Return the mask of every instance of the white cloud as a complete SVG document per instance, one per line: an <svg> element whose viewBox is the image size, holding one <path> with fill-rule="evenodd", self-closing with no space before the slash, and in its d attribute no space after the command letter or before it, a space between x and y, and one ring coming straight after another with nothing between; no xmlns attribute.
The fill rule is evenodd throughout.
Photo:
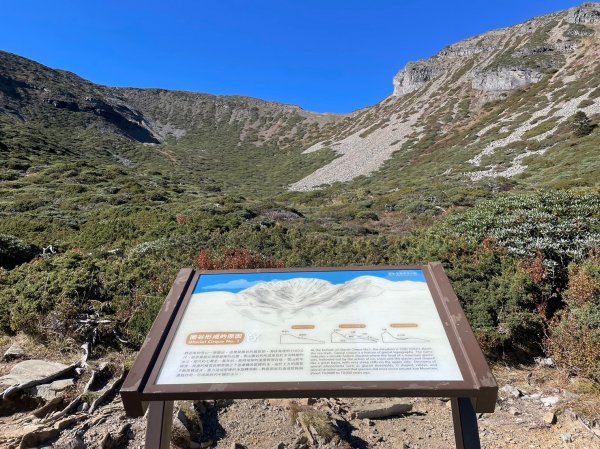
<svg viewBox="0 0 600 449"><path fill-rule="evenodd" d="M249 281L245 279L237 279L227 282L223 283L219 283L202 287L202 290L226 290L243 289L251 287L263 281Z"/></svg>

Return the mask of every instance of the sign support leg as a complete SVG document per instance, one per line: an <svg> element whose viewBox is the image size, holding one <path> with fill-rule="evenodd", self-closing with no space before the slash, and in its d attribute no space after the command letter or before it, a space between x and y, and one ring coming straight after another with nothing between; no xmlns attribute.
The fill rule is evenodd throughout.
<svg viewBox="0 0 600 449"><path fill-rule="evenodd" d="M172 425L173 401L166 401L162 402L150 402L148 409L145 449L169 449L170 445Z"/></svg>
<svg viewBox="0 0 600 449"><path fill-rule="evenodd" d="M451 401L456 447L458 449L481 449L480 443L477 419L471 400L468 398L452 398Z"/></svg>

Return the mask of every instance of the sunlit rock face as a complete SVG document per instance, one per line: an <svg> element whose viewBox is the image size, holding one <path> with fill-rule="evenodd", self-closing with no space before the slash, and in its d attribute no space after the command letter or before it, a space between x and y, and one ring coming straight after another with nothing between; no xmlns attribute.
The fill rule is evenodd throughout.
<svg viewBox="0 0 600 449"><path fill-rule="evenodd" d="M571 23L589 24L593 24L600 23L600 3L586 3L580 7L576 8L570 10L567 16L567 21Z"/></svg>
<svg viewBox="0 0 600 449"><path fill-rule="evenodd" d="M393 81L394 89L393 96L403 96L418 89L425 84L441 75L444 71L443 67L434 62L428 61L420 61L407 64L407 66L396 75Z"/></svg>
<svg viewBox="0 0 600 449"><path fill-rule="evenodd" d="M455 44L445 48L438 53L438 57L455 58L468 58L483 52L488 52L492 51L492 47L480 45L467 45Z"/></svg>
<svg viewBox="0 0 600 449"><path fill-rule="evenodd" d="M543 80L543 74L531 69L509 68L500 68L495 70L485 71L474 74L472 81L472 88L485 92L512 91Z"/></svg>

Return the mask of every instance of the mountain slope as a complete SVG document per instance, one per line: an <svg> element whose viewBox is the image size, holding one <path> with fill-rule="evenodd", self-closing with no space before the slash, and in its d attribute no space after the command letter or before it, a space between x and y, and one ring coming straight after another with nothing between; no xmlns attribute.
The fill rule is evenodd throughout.
<svg viewBox="0 0 600 449"><path fill-rule="evenodd" d="M339 157L290 187L294 190L310 190L324 184L349 181L361 175L371 175L378 170L392 157L429 153L436 154L436 169L432 174L452 177L458 172L471 180L499 177L509 178L524 173L527 163L536 158L560 159L553 137L561 130L561 126L579 109L591 116L600 113L600 67L597 56L600 46L600 3L594 3L534 19L519 25L486 33L447 47L431 59L410 63L394 77L394 93L374 107L354 114L351 126L304 150L307 154L326 148L333 150Z"/></svg>
<svg viewBox="0 0 600 449"><path fill-rule="evenodd" d="M298 107L244 97L222 97L213 95L151 89L112 88L93 84L69 72L51 69L35 62L6 52L0 52L0 159L12 166L37 165L80 161L107 164L117 163L131 169L133 174L142 170L154 171L166 168L181 179L212 179L223 188L244 186L248 189L282 191L288 183L290 173L308 174L331 157L321 155L308 159L299 156L304 144L316 140L322 127L342 119L339 115L310 113ZM246 166L262 168L271 176L247 176Z"/></svg>
<svg viewBox="0 0 600 449"><path fill-rule="evenodd" d="M51 69L35 62L6 52L0 52L0 113L15 119L26 121L42 120L53 126L52 116L61 114L62 110L70 112L70 120L73 124L94 127L102 131L115 133L143 143L160 143L170 136L181 137L191 130L209 126L235 125L241 128L240 140L252 132L258 132L256 141L265 142L275 133L280 137L298 138L298 128L316 128L337 119L336 115L309 113L296 106L286 105L245 97L219 97L213 95L153 89L112 88L93 84L69 72Z"/></svg>
<svg viewBox="0 0 600 449"><path fill-rule="evenodd" d="M392 207L408 195L420 195L424 185L434 194L456 192L443 206L454 204L463 190L489 192L497 190L537 187L595 186L598 181L594 173L600 136L596 124L600 110L600 66L597 55L600 50L600 3L588 3L576 8L533 19L525 23L476 36L448 47L430 59L410 63L394 77L394 93L377 105L345 115L311 113L297 107L243 97L229 97L155 89L114 88L96 85L68 72L54 70L18 56L0 51L0 158L32 165L31 154L45 155L43 164L56 158L117 163L135 171L165 169L186 182L202 179L226 191L262 196L295 191L310 191L333 183L331 196L339 189L353 190L368 189ZM572 119L579 110L590 118L590 135L573 136Z"/></svg>

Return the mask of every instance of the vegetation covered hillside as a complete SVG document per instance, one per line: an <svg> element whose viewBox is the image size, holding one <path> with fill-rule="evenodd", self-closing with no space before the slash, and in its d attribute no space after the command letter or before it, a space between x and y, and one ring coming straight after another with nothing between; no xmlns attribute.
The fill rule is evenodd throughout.
<svg viewBox="0 0 600 449"><path fill-rule="evenodd" d="M225 97L150 89L121 89L99 86L66 72L54 70L12 54L0 53L0 334L11 336L22 331L51 347L67 350L85 342L92 343L94 357L115 350L135 351L139 347L179 268L192 265L202 269L247 267L400 264L440 260L447 269L480 342L491 358L528 360L546 353L570 372L600 382L600 193L598 188L600 80L597 53L600 49L600 6L589 4L489 33L446 48L434 58L409 65L395 79L395 94L375 106L344 116L313 114L296 107L240 97Z"/></svg>

